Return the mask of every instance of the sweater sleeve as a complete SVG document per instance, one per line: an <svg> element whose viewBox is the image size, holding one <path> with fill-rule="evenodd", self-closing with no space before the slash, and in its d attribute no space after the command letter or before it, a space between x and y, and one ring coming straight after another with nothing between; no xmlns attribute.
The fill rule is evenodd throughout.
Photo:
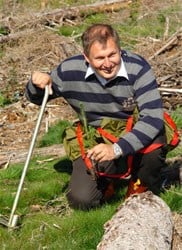
<svg viewBox="0 0 182 250"><path fill-rule="evenodd" d="M39 105L41 105L44 95L44 90L36 87L32 82L32 80L30 79L27 84L25 90L25 95L28 100L33 103Z"/></svg>
<svg viewBox="0 0 182 250"><path fill-rule="evenodd" d="M151 144L154 139L160 132L163 128L164 123L163 120L163 113L162 100L160 94L158 90L158 85L152 70L148 63L144 60L144 65L137 75L134 85L135 98L139 112L139 116L138 120L130 132L128 132L125 136L120 139L118 143L122 150L124 156L131 154L135 154L139 150Z"/></svg>
<svg viewBox="0 0 182 250"><path fill-rule="evenodd" d="M33 84L32 79L30 79L27 84L25 90L25 95L27 99L31 102L35 104L40 105L42 104L42 102L44 95L45 90L37 87ZM56 83L58 80L60 84L61 80L61 78L58 78L57 73L57 68L55 68L50 74L50 75L52 79L52 88L53 92L52 95L49 95L48 100L54 99L60 96L61 96L61 91L59 90L57 85Z"/></svg>

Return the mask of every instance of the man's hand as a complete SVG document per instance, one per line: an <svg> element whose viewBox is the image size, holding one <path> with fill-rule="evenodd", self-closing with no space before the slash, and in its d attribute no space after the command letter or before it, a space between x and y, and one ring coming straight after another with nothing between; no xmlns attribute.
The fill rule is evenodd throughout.
<svg viewBox="0 0 182 250"><path fill-rule="evenodd" d="M87 156L92 159L98 162L109 161L113 160L114 158L115 160L115 153L114 155L113 145L111 145L100 143L102 144L99 144L95 146L91 149L87 151Z"/></svg>
<svg viewBox="0 0 182 250"><path fill-rule="evenodd" d="M49 93L52 94L52 80L49 74L40 72L39 71L35 71L34 73L33 71L32 78L32 83L38 87L39 88L44 89L46 85L49 85Z"/></svg>

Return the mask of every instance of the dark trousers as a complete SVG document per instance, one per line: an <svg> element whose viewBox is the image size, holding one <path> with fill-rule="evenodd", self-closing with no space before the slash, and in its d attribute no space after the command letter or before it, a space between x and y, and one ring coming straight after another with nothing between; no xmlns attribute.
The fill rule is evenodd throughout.
<svg viewBox="0 0 182 250"><path fill-rule="evenodd" d="M96 180L94 180L88 171L81 157L73 162L73 169L68 189L67 197L71 207L85 210L96 207L100 205L104 202L104 193L111 181L115 181L115 179L108 178L104 177L100 177ZM160 192L161 180L161 170L165 165L165 158L166 154L164 148L159 148L149 153L145 154L140 153L135 155L133 159L132 176L131 178L134 180L140 179L141 183L144 185L155 194L157 194ZM118 160L100 163L98 166L98 171L104 172L109 174L113 174L118 173L119 165L120 161Z"/></svg>

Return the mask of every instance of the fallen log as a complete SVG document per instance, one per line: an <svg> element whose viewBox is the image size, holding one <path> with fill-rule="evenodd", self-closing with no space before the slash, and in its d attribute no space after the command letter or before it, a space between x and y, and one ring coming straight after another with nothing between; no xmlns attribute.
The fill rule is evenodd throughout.
<svg viewBox="0 0 182 250"><path fill-rule="evenodd" d="M74 7L55 10L50 12L37 14L37 16L41 22L59 23L59 24L64 20L66 19L73 20L79 17L87 17L87 16L99 13L107 12L111 12L120 10L121 8L125 8L129 6L132 2L132 0L108 0L106 1L98 2L96 3L83 5Z"/></svg>
<svg viewBox="0 0 182 250"><path fill-rule="evenodd" d="M111 219L104 226L105 231L103 236L100 242L97 247L97 250L131 250L138 249L142 250L149 249L161 249L170 250L172 243L173 225L172 214L169 207L167 205L162 199L155 195L150 192L146 192L141 194L132 196L127 199L118 209Z"/></svg>
<svg viewBox="0 0 182 250"><path fill-rule="evenodd" d="M31 36L31 33L32 35L35 31L32 29L28 29L14 33L11 33L7 35L4 35L0 36L0 43L5 43L9 41L15 41L19 39L20 37Z"/></svg>
<svg viewBox="0 0 182 250"><path fill-rule="evenodd" d="M72 20L74 20L85 17L95 14L99 13L108 12L119 11L120 9L128 7L132 2L132 0L106 0L108 1L104 1L91 4L84 5L73 7L69 7L61 9L58 9L51 11L48 12L31 14L30 19L31 20L22 20L22 23L24 23L24 29L15 33L0 36L0 43L4 43L12 40L16 40L23 36L28 35L26 34L29 33L38 25L38 26L42 25L42 27L46 25L46 26L50 26L53 27L57 25L62 25L65 21L69 22L68 21L73 23ZM7 22L8 21L4 20L4 23L8 26ZM28 31L27 33L27 29L28 26ZM30 26L32 29L29 28ZM3 19L2 22L3 24Z"/></svg>
<svg viewBox="0 0 182 250"><path fill-rule="evenodd" d="M8 167L7 165L16 163L25 162L28 153L28 149L21 150L19 149L15 149L4 152L0 152L0 169L4 169ZM65 156L66 154L64 150L64 147L60 144L56 145L50 146L49 147L37 148L34 149L32 156L42 156L55 157L59 158Z"/></svg>

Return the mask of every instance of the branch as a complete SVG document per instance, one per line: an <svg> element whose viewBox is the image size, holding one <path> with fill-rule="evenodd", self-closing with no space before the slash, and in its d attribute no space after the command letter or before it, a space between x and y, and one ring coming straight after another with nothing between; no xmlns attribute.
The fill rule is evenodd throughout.
<svg viewBox="0 0 182 250"><path fill-rule="evenodd" d="M154 55L149 58L149 60L151 60L155 58L157 56L162 53L166 50L172 45L176 43L180 38L182 36L181 31L182 33L182 28L181 28L169 38L166 44L157 51Z"/></svg>
<svg viewBox="0 0 182 250"><path fill-rule="evenodd" d="M182 89L168 88L159 87L159 89L158 87L159 91L163 92L176 93L177 94L178 93L182 94Z"/></svg>
<svg viewBox="0 0 182 250"><path fill-rule="evenodd" d="M98 3L83 5L75 7L60 9L56 10L46 13L42 14L38 14L37 17L38 17L44 21L51 21L51 19L60 23L60 20L67 19L75 19L79 17L84 17L98 13L105 12L111 12L121 10L119 9L128 7L128 5L132 3L132 0L107 0L109 1L96 2Z"/></svg>
<svg viewBox="0 0 182 250"><path fill-rule="evenodd" d="M14 33L6 35L4 35L0 36L0 43L5 43L11 40L11 41L16 40L17 40L21 37L29 35L34 32L36 31L32 29L28 29L26 30L25 30Z"/></svg>

